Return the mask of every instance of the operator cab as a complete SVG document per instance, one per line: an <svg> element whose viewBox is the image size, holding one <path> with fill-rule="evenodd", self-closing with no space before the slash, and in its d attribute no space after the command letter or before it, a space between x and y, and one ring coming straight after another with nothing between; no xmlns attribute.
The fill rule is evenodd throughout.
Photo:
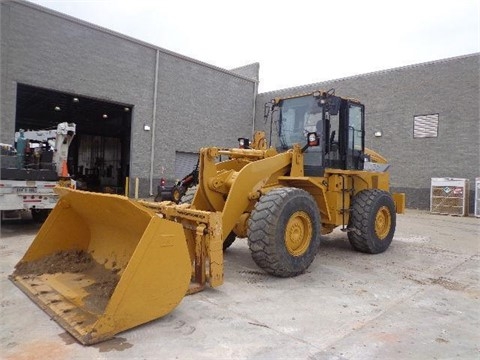
<svg viewBox="0 0 480 360"><path fill-rule="evenodd" d="M334 95L333 91L326 92L316 91L310 94L273 100L271 104L266 104L266 116L271 115L271 145L281 152L291 149L296 142L303 147L307 142L307 134L316 133L318 138L318 146L304 146L304 170L305 176L323 176L325 168L329 168L349 170L363 170L364 160L364 105L353 99L343 98Z"/></svg>

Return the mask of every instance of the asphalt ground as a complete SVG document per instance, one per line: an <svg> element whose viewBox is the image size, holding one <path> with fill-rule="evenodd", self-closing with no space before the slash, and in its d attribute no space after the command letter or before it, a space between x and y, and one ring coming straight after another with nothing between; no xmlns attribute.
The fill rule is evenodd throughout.
<svg viewBox="0 0 480 360"><path fill-rule="evenodd" d="M92 346L82 346L7 279L34 238L39 226L27 220L2 224L0 246L0 358L9 360L42 359L318 359L480 359L480 219L472 217L451 217L408 209L406 215L398 215L396 235L390 247L384 254L368 255L352 251L345 233L338 231L324 238L316 258L305 274L294 278L280 279L266 274L252 261L246 240L238 238L225 254L225 283L221 287L185 297L174 311L162 318L119 334L114 339Z"/></svg>

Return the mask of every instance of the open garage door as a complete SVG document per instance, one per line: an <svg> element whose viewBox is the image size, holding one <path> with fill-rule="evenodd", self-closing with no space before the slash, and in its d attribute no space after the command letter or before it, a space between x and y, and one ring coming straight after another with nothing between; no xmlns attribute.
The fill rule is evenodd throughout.
<svg viewBox="0 0 480 360"><path fill-rule="evenodd" d="M76 179L80 188L93 191L124 193L125 177L129 176L131 129L131 124L133 105L116 103L86 96L61 92L32 86L24 84L17 84L17 95L15 131L22 129L28 130L55 129L60 122L76 123L76 135L69 149L68 164L68 171L71 176Z"/></svg>

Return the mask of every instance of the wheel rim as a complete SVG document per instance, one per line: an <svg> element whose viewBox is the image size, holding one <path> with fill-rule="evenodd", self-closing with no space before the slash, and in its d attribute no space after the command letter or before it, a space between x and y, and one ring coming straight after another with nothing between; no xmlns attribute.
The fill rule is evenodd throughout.
<svg viewBox="0 0 480 360"><path fill-rule="evenodd" d="M293 256L301 256L306 252L310 245L313 233L311 220L307 213L300 211L296 211L290 218L286 226L285 233L285 244L288 252Z"/></svg>
<svg viewBox="0 0 480 360"><path fill-rule="evenodd" d="M384 240L387 236L389 233L391 226L391 215L389 210L387 206L382 206L378 211L376 215L375 224L375 231L376 235L380 240Z"/></svg>
<svg viewBox="0 0 480 360"><path fill-rule="evenodd" d="M174 189L173 192L173 198L174 202L179 202L181 197L180 193L178 189Z"/></svg>

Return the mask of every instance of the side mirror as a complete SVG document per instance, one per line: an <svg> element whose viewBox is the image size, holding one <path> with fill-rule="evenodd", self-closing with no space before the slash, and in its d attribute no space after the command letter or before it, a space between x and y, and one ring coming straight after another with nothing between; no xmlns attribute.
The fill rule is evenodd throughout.
<svg viewBox="0 0 480 360"><path fill-rule="evenodd" d="M319 146L319 138L316 132L311 132L307 134L307 143L309 147L314 146Z"/></svg>
<svg viewBox="0 0 480 360"><path fill-rule="evenodd" d="M238 138L239 146L240 149L249 149L250 147L250 140L246 138Z"/></svg>
<svg viewBox="0 0 480 360"><path fill-rule="evenodd" d="M301 149L302 153L307 149L310 147L317 146L319 146L320 142L320 140L316 132L309 132L307 135L307 142L305 146Z"/></svg>

